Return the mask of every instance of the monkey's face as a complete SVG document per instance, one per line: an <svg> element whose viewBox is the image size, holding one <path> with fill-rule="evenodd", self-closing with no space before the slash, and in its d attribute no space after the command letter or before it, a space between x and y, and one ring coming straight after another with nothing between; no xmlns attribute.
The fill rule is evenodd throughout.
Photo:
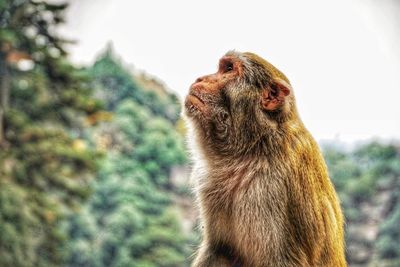
<svg viewBox="0 0 400 267"><path fill-rule="evenodd" d="M274 120L287 110L285 100L290 92L290 85L281 79L274 77L272 70L279 74L282 74L266 61L256 55L249 53L228 52L225 56L220 59L216 73L200 77L191 86L185 101L185 113L196 125L196 130L200 129L206 137L214 146L218 146L220 150L233 146L237 143L249 142L260 137L266 127L272 127L276 124ZM281 77L286 78L283 73Z"/></svg>
<svg viewBox="0 0 400 267"><path fill-rule="evenodd" d="M188 116L198 120L213 120L216 113L222 110L228 111L229 107L229 102L227 98L226 91L227 86L236 80L242 75L242 65L238 58L231 56L225 56L220 59L217 72L213 74L208 75L197 78L195 82L190 87L190 89L185 101L186 113Z"/></svg>
<svg viewBox="0 0 400 267"><path fill-rule="evenodd" d="M207 137L221 142L227 138L230 130L232 129L232 115L230 107L231 103L231 99L228 88L237 82L243 74L243 65L239 58L233 55L226 55L219 60L218 69L216 73L200 77L191 85L185 101L185 114L196 124L196 128L201 130Z"/></svg>

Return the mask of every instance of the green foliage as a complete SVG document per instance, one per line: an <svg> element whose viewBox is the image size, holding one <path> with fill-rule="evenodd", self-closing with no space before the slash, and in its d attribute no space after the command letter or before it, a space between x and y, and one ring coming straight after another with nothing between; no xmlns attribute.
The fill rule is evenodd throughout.
<svg viewBox="0 0 400 267"><path fill-rule="evenodd" d="M100 99L104 100L109 110L114 110L121 100L126 99L134 100L139 105L144 106L152 112L152 114L166 118L174 123L178 119L180 107L177 97L173 94L165 92L164 97L160 96L153 90L145 90L139 86L129 71L125 69L121 62L116 57L111 45L110 43L104 53L102 54L89 71L93 78L97 81L94 85L98 88L97 92Z"/></svg>
<svg viewBox="0 0 400 267"><path fill-rule="evenodd" d="M170 189L172 186L168 176L172 166L185 164L185 156L182 138L176 131L174 123L178 113L168 116L167 110L153 109L161 101L156 93L148 103L148 90L141 88L132 76L115 57L109 48L88 71L92 76L97 96L104 101L107 108L113 115L111 121L100 123L87 136L97 136L92 144L96 146L103 145L99 140L104 140L107 155L100 163L100 169L93 185L93 194L80 219L71 218L71 223L66 227L71 239L69 249L71 251L67 266L183 266L187 255L185 248L187 240L181 233L181 227L172 206Z"/></svg>
<svg viewBox="0 0 400 267"><path fill-rule="evenodd" d="M400 204L396 202L396 205L394 209L385 221L381 226L380 235L377 242L377 247L378 253L380 258L387 259L396 259L400 261L400 229L399 225L400 221Z"/></svg>
<svg viewBox="0 0 400 267"><path fill-rule="evenodd" d="M399 203L400 197L400 148L393 144L382 144L375 141L358 147L354 151L346 152L334 147L325 147L324 151L331 177L338 191L344 210L347 228L346 240L348 248L356 248L356 251L348 251L348 259L349 263L373 262L377 266L396 266L400 261L400 207ZM371 228L372 224L377 230L377 238L373 243L356 229L366 224ZM367 257L362 259L352 256L363 249L369 249L366 253ZM382 199L387 199L383 203Z"/></svg>
<svg viewBox="0 0 400 267"><path fill-rule="evenodd" d="M110 46L90 69L79 70L74 67L66 60L63 46L67 42L56 35L54 30L62 21L66 4L53 4L46 1L20 0L16 1L4 0L0 2L0 73L2 80L0 87L0 266L181 266L185 264L187 238L183 236L172 201L171 190L173 186L169 180L169 174L172 166L186 164L182 138L175 128L180 108L177 97L167 91L159 84L157 88L153 87L151 79L145 86L135 79L131 73L115 56ZM21 68L20 63L24 60L30 63L28 69ZM97 168L96 179L89 181L90 177ZM102 151L105 157L99 158L96 150ZM103 102L107 111L100 110ZM92 91L92 87L97 99L92 98Z"/></svg>
<svg viewBox="0 0 400 267"><path fill-rule="evenodd" d="M97 110L99 106L95 100L91 99L87 81L82 72L71 65L65 60L62 40L55 35L51 29L60 23L66 6L62 4L49 4L44 2L22 1L2 1L0 5L0 66L4 81L0 88L3 106L5 113L4 118L4 138L0 143L0 266L57 266L66 259L63 250L66 237L59 227L67 215L89 195L88 180L95 169L95 152L77 144L81 142L82 122L86 115ZM33 69L25 70L19 68L18 63L22 59L30 61Z"/></svg>

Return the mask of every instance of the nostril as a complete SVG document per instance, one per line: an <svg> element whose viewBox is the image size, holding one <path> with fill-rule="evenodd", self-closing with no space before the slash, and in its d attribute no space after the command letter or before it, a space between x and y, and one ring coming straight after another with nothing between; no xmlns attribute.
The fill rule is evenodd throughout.
<svg viewBox="0 0 400 267"><path fill-rule="evenodd" d="M205 77L203 76L204 77L200 77L196 79L195 83L202 82L203 81Z"/></svg>

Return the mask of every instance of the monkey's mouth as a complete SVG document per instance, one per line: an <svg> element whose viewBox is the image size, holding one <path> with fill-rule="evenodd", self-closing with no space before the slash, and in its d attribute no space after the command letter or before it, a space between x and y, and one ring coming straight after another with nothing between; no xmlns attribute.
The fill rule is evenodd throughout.
<svg viewBox="0 0 400 267"><path fill-rule="evenodd" d="M204 103L202 99L196 95L192 93L190 93L187 97L190 99L188 100L198 104L204 105Z"/></svg>
<svg viewBox="0 0 400 267"><path fill-rule="evenodd" d="M186 98L185 102L185 106L188 112L191 113L198 111L203 112L205 108L205 104L203 100L198 96L192 93L189 93Z"/></svg>

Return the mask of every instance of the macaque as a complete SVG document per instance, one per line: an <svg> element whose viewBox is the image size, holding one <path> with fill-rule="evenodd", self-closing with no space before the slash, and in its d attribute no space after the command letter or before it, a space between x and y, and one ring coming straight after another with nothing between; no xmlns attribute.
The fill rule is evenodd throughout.
<svg viewBox="0 0 400 267"><path fill-rule="evenodd" d="M343 217L337 195L329 178L326 166L317 144L303 124L298 114L292 87L287 77L270 63L255 54L231 51L220 59L217 73L198 78L191 86L185 101L183 113L189 125L189 137L194 163L192 175L196 183L196 192L199 206L203 239L192 264L193 267L273 267L306 266L339 267L346 266L344 251Z"/></svg>

